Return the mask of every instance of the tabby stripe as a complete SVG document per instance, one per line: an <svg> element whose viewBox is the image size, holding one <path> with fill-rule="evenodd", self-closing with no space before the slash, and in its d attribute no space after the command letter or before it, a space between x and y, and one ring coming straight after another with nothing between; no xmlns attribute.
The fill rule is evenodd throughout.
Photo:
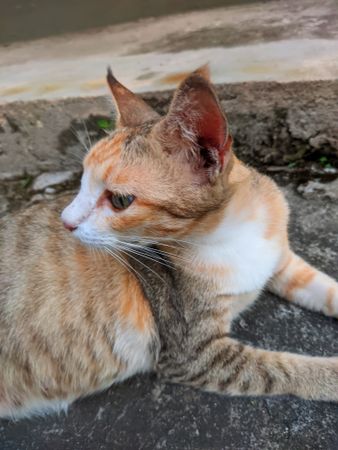
<svg viewBox="0 0 338 450"><path fill-rule="evenodd" d="M245 349L245 346L239 343L233 355L229 358L222 361L222 367L224 367L233 363L237 357L241 356L241 355Z"/></svg>
<svg viewBox="0 0 338 450"><path fill-rule="evenodd" d="M246 393L250 388L251 384L249 380L246 380L242 382L241 383L238 387L238 389L239 389L241 393Z"/></svg>
<svg viewBox="0 0 338 450"><path fill-rule="evenodd" d="M231 352L230 354L230 359L233 354L231 351L231 347L229 346L218 351L218 353L212 358L211 362L203 364L204 369L198 372L191 377L187 379L186 380L186 381L191 382L196 382L208 375L211 370L217 365L222 357L226 358L229 356L229 352Z"/></svg>
<svg viewBox="0 0 338 450"><path fill-rule="evenodd" d="M269 372L266 368L265 370L265 374L264 379L265 383L264 392L266 394L270 394L272 391L276 380L274 376L271 374Z"/></svg>
<svg viewBox="0 0 338 450"><path fill-rule="evenodd" d="M223 367L230 364L240 356L244 349L244 345L239 344L235 350L233 350L233 346L229 346L218 351L214 356L210 362L202 365L207 366L207 367L190 378L185 380L192 382L197 382L202 379L217 366L220 365Z"/></svg>
<svg viewBox="0 0 338 450"><path fill-rule="evenodd" d="M189 378L185 378L184 380L181 380L186 383L196 384L200 386L205 386L203 385L207 384L207 379L205 379L205 378L209 371L207 370L200 372L193 376Z"/></svg>
<svg viewBox="0 0 338 450"><path fill-rule="evenodd" d="M200 342L197 347L195 351L197 354L202 353L206 351L211 344L216 343L221 340L229 337L229 333L214 333L207 338L201 341Z"/></svg>
<svg viewBox="0 0 338 450"><path fill-rule="evenodd" d="M247 363L248 359L247 355L243 355L242 352L241 353L237 355L233 362L234 363L229 370L229 374L227 378L219 383L219 386L222 391L226 391L227 387L234 383L237 380L241 373L244 367Z"/></svg>
<svg viewBox="0 0 338 450"><path fill-rule="evenodd" d="M284 365L282 361L278 360L275 363L276 368L282 373L285 378L287 382L291 382L292 380L292 378L286 367Z"/></svg>

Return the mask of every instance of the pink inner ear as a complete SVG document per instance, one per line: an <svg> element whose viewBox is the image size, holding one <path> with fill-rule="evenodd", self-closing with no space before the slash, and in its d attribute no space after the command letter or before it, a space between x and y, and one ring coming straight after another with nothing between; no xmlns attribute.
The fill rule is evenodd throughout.
<svg viewBox="0 0 338 450"><path fill-rule="evenodd" d="M209 81L197 73L192 73L180 86L177 90L166 118L162 123L162 132L170 134L172 143L168 145L173 153L176 149L180 149L192 142L200 146L199 158L196 158L197 154L192 152L190 162L195 162L195 166L201 169L208 168L208 174L217 173L223 168L227 160L226 156L231 145L231 140L229 141L227 126L227 122L220 105ZM175 145L174 140L182 140L184 145Z"/></svg>
<svg viewBox="0 0 338 450"><path fill-rule="evenodd" d="M209 148L216 149L218 153L221 166L223 169L225 153L229 148L228 144L227 123L217 102L212 93L210 91L201 93L195 96L198 105L199 113L196 115L194 127L197 134L200 145L208 149Z"/></svg>

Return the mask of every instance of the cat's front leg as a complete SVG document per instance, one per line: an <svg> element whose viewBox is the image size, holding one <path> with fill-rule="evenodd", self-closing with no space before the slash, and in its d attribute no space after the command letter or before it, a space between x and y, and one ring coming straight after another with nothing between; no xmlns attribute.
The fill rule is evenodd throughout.
<svg viewBox="0 0 338 450"><path fill-rule="evenodd" d="M196 346L186 351L186 361L181 360L178 364L167 362L159 365L160 375L169 381L224 394L239 395L282 395L291 394L305 399L331 401L338 402L338 358L322 358L306 356L283 352L273 352L255 348L241 343L227 336L217 336L213 339L201 338Z"/></svg>
<svg viewBox="0 0 338 450"><path fill-rule="evenodd" d="M338 283L332 278L307 263L300 257L288 249L285 253L281 263L272 279L271 279L268 287L270 291L288 300L308 309L320 312L328 316L338 318Z"/></svg>

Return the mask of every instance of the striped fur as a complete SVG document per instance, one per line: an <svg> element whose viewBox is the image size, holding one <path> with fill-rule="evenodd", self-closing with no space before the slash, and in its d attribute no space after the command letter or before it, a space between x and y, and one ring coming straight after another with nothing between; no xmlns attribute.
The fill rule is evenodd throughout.
<svg viewBox="0 0 338 450"><path fill-rule="evenodd" d="M289 394L312 400L338 401L338 358L328 358L312 357L283 352L275 352L259 349L242 344L230 337L230 329L234 311L238 303L251 303L257 297L257 293L228 296L210 296L211 287L207 287L205 283L181 269L170 270L151 264L151 272L134 263L134 267L141 271L143 288L151 304L158 328L161 342L161 350L157 368L158 374L165 380L215 392L233 395L276 395ZM166 283L160 285L154 275L155 268L165 279Z"/></svg>
<svg viewBox="0 0 338 450"><path fill-rule="evenodd" d="M273 181L242 164L233 153L227 123L204 67L184 80L175 95L167 116L161 118L109 74L108 79L119 113L118 129L94 146L84 160L84 172L79 193L72 201L65 197L6 217L0 221L0 344L0 416L21 416L67 407L74 399L105 388L136 373L155 369L165 379L222 393L252 395L292 394L308 399L338 401L338 358L316 358L251 348L229 337L232 319L253 303L265 285L277 294L303 306L334 317L338 315L338 283L310 266L292 252L287 241L288 207L282 194ZM110 200L112 193L134 195L136 200L123 211L115 210ZM63 221L72 234L61 226L60 211Z"/></svg>

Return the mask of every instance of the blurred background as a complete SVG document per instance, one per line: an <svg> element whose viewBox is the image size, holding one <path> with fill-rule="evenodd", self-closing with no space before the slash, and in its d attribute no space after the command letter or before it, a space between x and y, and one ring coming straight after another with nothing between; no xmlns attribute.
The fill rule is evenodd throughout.
<svg viewBox="0 0 338 450"><path fill-rule="evenodd" d="M184 74L202 64L210 62L214 82L233 82L274 80L283 82L324 79L334 79L338 77L338 9L336 0L295 0L275 1L234 0L8 0L1 0L0 33L0 103L23 100L106 94L104 77L107 64L111 64L116 76L135 91L161 90L174 87Z"/></svg>

